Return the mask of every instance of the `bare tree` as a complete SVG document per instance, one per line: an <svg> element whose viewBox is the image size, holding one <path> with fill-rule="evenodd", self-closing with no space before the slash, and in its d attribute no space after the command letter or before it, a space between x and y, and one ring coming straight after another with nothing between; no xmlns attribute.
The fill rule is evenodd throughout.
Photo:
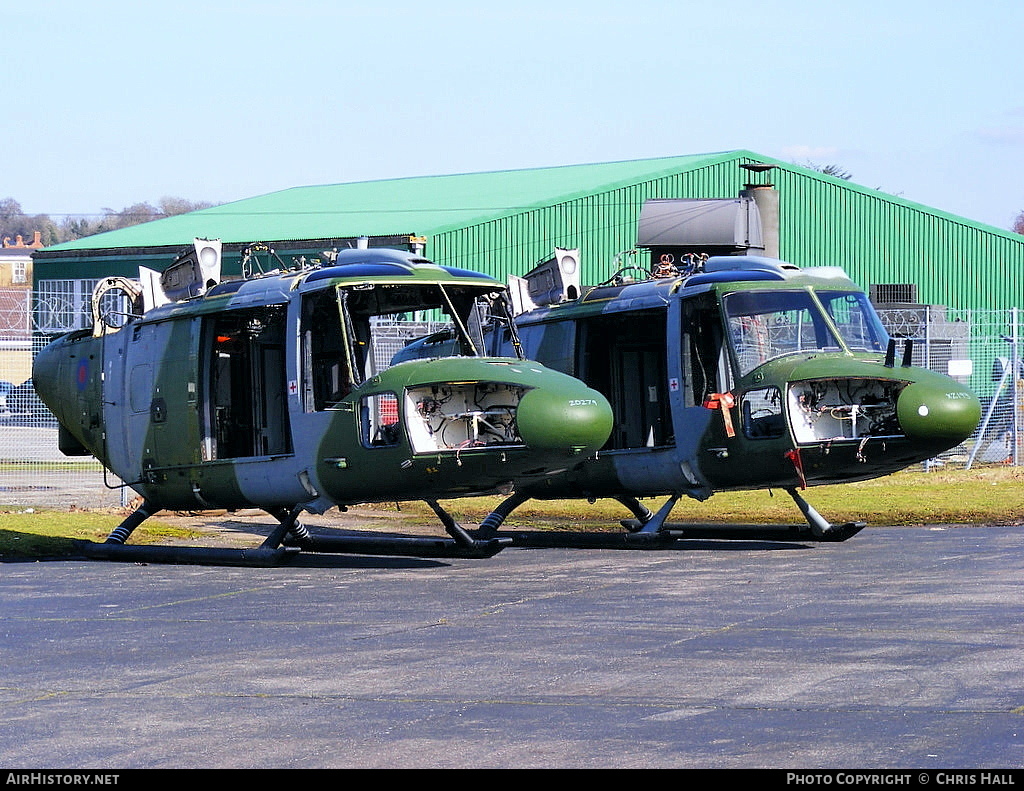
<svg viewBox="0 0 1024 791"><path fill-rule="evenodd" d="M105 216L100 225L100 230L114 230L159 219L163 216L161 212L149 203L142 202L131 205L119 211L108 208L103 209Z"/></svg>
<svg viewBox="0 0 1024 791"><path fill-rule="evenodd" d="M847 171L840 166L835 164L820 165L812 162L808 162L807 167L827 175L846 180L852 179L852 174Z"/></svg>
<svg viewBox="0 0 1024 791"><path fill-rule="evenodd" d="M104 208L101 216L89 215L64 216L58 224L47 214L33 215L25 214L18 200L9 197L0 199L0 238L15 239L18 235L27 241L32 239L35 232L40 232L42 243L47 246L79 238L210 207L217 204L206 202L197 202L175 197L163 197L156 207L147 202L140 202L119 210Z"/></svg>
<svg viewBox="0 0 1024 791"><path fill-rule="evenodd" d="M196 202L176 197L168 197L164 196L157 205L164 216L173 216L211 207L215 205L214 203L200 201Z"/></svg>
<svg viewBox="0 0 1024 791"><path fill-rule="evenodd" d="M19 235L27 243L31 241L35 232L39 231L44 245L53 244L61 240L60 230L48 215L39 215L31 216L24 213L20 204L17 200L9 197L0 200L0 236L4 239L10 238L13 242Z"/></svg>

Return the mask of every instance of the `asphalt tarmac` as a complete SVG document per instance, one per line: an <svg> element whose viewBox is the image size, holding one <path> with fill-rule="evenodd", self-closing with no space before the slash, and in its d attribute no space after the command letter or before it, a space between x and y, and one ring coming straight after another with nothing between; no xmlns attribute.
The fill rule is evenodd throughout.
<svg viewBox="0 0 1024 791"><path fill-rule="evenodd" d="M512 547L487 560L312 556L278 569L72 561L0 564L0 762L6 770L174 768L488 767L559 768L993 769L1024 767L1024 531L1019 527L869 528L845 543L679 541L671 551Z"/></svg>

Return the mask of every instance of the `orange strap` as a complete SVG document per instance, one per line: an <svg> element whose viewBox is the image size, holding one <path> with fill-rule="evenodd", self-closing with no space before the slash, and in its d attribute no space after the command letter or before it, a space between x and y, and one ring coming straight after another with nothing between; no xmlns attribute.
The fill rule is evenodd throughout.
<svg viewBox="0 0 1024 791"><path fill-rule="evenodd" d="M735 397L730 393L713 393L707 398L703 404L704 407L710 409L720 409L722 413L727 437L735 437L735 431L730 410L735 404Z"/></svg>

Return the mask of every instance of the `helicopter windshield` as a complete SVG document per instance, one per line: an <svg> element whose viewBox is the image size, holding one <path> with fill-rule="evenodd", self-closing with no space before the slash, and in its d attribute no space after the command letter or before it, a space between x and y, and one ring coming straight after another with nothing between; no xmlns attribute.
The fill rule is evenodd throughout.
<svg viewBox="0 0 1024 791"><path fill-rule="evenodd" d="M862 351L884 353L888 339L888 335L873 307L864 293L844 291L815 291L816 294L839 331L841 337L848 348L854 351Z"/></svg>
<svg viewBox="0 0 1024 791"><path fill-rule="evenodd" d="M771 359L796 352L823 350L837 351L847 349L854 351L884 352L888 337L875 311L863 293L846 291L825 291L815 292L827 314L829 321L809 292L801 291L745 291L728 294L723 298L731 342L742 376ZM833 324L839 335L832 328Z"/></svg>
<svg viewBox="0 0 1024 791"><path fill-rule="evenodd" d="M356 324L365 323L377 318L403 318L419 312L436 311L446 316L456 328L458 344L456 353L468 356L478 356L480 352L480 338L474 336L470 329L472 317L477 299L486 293L478 288L470 287L446 286L438 283L386 284L369 284L338 287L338 296L350 321Z"/></svg>
<svg viewBox="0 0 1024 791"><path fill-rule="evenodd" d="M781 356L801 351L828 350L838 351L843 348L821 310L808 291L745 291L728 294L723 299L731 344L742 376L765 362Z"/></svg>
<svg viewBox="0 0 1024 791"><path fill-rule="evenodd" d="M395 362L395 345L401 342L394 325L417 314L433 312L447 317L451 323L442 342L431 346L432 357L459 356L481 357L489 354L483 327L489 322L499 325L519 348L503 292L476 286L442 284L425 282L408 284L347 284L311 291L304 296L300 329L303 338L306 405L307 412L332 408L359 385Z"/></svg>

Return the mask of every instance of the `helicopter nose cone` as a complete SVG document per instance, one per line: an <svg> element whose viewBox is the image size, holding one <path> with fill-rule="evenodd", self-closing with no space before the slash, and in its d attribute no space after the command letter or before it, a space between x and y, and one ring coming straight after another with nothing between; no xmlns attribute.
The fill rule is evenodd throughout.
<svg viewBox="0 0 1024 791"><path fill-rule="evenodd" d="M577 453L595 453L607 440L611 433L613 421L610 404L604 396L595 390L579 385L574 387L542 388L531 390L524 394L517 408L517 423L520 435L529 448L544 450L564 450Z"/></svg>
<svg viewBox="0 0 1024 791"><path fill-rule="evenodd" d="M900 424L907 436L915 439L941 441L952 447L967 439L974 431L980 421L981 413L980 401L972 392L950 380L933 382L920 381L910 384L900 393L897 403L897 413Z"/></svg>

